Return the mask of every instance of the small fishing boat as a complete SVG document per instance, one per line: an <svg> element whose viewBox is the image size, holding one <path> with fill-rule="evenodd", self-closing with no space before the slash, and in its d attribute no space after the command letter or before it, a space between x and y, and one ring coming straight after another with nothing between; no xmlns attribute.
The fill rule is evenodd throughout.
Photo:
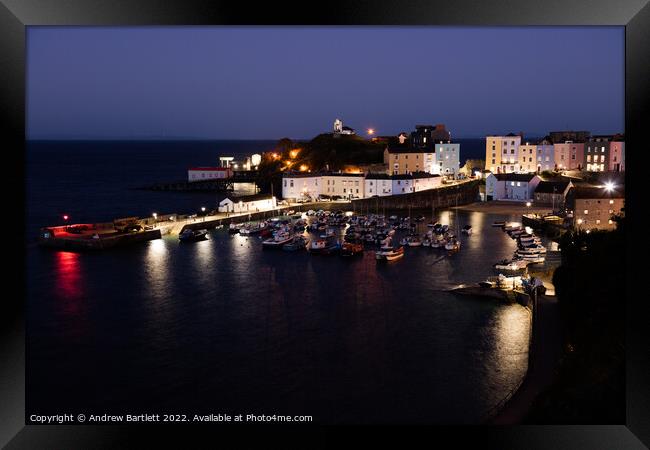
<svg viewBox="0 0 650 450"><path fill-rule="evenodd" d="M179 234L179 240L182 242L193 242L210 239L207 233L207 229L194 230L187 228Z"/></svg>
<svg viewBox="0 0 650 450"><path fill-rule="evenodd" d="M472 226L470 225L465 225L461 231L463 234L470 235L472 234Z"/></svg>
<svg viewBox="0 0 650 450"><path fill-rule="evenodd" d="M231 223L228 230L230 234L238 234L240 230L240 226L239 224Z"/></svg>
<svg viewBox="0 0 650 450"><path fill-rule="evenodd" d="M400 258L404 256L404 248L403 246L396 249L391 249L389 250L376 252L376 259L379 261L392 261Z"/></svg>
<svg viewBox="0 0 650 450"><path fill-rule="evenodd" d="M422 245L422 240L417 236L408 236L410 237L406 238L407 244L408 246L413 247L418 247Z"/></svg>
<svg viewBox="0 0 650 450"><path fill-rule="evenodd" d="M342 244L340 255L344 257L357 256L363 254L364 248L362 244L347 242Z"/></svg>
<svg viewBox="0 0 650 450"><path fill-rule="evenodd" d="M518 271L526 268L531 262L523 259L517 259L509 260L505 259L493 265L494 268L498 270Z"/></svg>
<svg viewBox="0 0 650 450"><path fill-rule="evenodd" d="M451 238L445 245L445 249L449 251L456 252L460 250L461 245L459 240L455 238Z"/></svg>
<svg viewBox="0 0 650 450"><path fill-rule="evenodd" d="M281 248L285 244L289 243L293 238L291 234L285 231L279 231L272 237L267 239L262 242L263 248Z"/></svg>
<svg viewBox="0 0 650 450"><path fill-rule="evenodd" d="M306 243L307 245L305 238L302 236L294 236L293 240L283 245L282 248L283 251L292 251L305 250L306 248Z"/></svg>
<svg viewBox="0 0 650 450"><path fill-rule="evenodd" d="M523 254L545 254L547 251L545 247L541 246L534 246L536 247L531 247L519 248L516 253Z"/></svg>
<svg viewBox="0 0 650 450"><path fill-rule="evenodd" d="M311 241L308 247L308 252L315 254L329 254L336 251L340 250L340 244L336 241L332 239L317 239Z"/></svg>

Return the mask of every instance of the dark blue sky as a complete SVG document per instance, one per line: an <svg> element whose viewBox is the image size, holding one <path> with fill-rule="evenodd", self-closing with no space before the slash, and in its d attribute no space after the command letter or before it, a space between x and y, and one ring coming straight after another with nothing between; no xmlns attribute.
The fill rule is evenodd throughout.
<svg viewBox="0 0 650 450"><path fill-rule="evenodd" d="M27 38L27 133L29 139L66 138L124 138L179 137L225 139L307 138L330 130L335 117L360 131L372 126L382 136L411 130L416 123L445 123L455 137L470 137L514 131L536 136L557 129L582 129L601 134L624 131L624 29L620 27L542 27L520 28L413 27L149 27L127 28L29 27Z"/></svg>

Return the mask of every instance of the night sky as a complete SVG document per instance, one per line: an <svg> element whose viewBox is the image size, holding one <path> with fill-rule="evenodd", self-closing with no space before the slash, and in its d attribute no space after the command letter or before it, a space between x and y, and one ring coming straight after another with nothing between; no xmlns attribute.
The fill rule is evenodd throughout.
<svg viewBox="0 0 650 450"><path fill-rule="evenodd" d="M624 27L548 27L508 28L420 27L148 27L129 28L29 27L27 38L27 134L29 139L141 139L154 138L249 139L308 138L330 130L336 117L360 132L371 126L382 136L412 130L415 124L445 123L455 138L478 137L493 133L519 132L539 136L556 129L591 130L594 134L624 132Z"/></svg>

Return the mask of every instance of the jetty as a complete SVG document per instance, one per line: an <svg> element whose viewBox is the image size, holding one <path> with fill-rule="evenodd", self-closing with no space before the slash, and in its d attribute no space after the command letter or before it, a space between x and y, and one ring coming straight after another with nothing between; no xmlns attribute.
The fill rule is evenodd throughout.
<svg viewBox="0 0 650 450"><path fill-rule="evenodd" d="M262 220L282 215L288 211L294 210L300 212L312 209L326 209L339 208L344 204L349 205L349 202L316 202L312 203L293 204L257 212L229 213L217 213L202 215L159 214L146 218L132 217L116 219L112 222L102 223L86 223L41 227L38 238L38 244L44 247L63 249L75 251L94 250L101 250L159 239L166 235L177 235L186 229L213 229L221 225L257 220Z"/></svg>

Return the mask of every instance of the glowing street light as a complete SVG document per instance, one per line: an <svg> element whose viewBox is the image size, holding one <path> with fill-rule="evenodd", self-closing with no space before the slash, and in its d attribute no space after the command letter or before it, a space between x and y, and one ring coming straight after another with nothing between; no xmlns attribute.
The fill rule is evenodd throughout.
<svg viewBox="0 0 650 450"><path fill-rule="evenodd" d="M610 192L615 189L615 184L612 182L610 181L605 183L605 189L609 192Z"/></svg>
<svg viewBox="0 0 650 450"><path fill-rule="evenodd" d="M531 206L531 202L526 202L526 206L530 208Z"/></svg>
<svg viewBox="0 0 650 450"><path fill-rule="evenodd" d="M206 215L205 213L206 209L205 207L201 207L201 210L203 214L203 221L205 221L205 215Z"/></svg>
<svg viewBox="0 0 650 450"><path fill-rule="evenodd" d="M301 166L300 164L299 170L303 172L308 170L308 166L304 164L302 164Z"/></svg>
<svg viewBox="0 0 650 450"><path fill-rule="evenodd" d="M66 221L70 218L69 217L68 215L63 215L63 220Z"/></svg>
<svg viewBox="0 0 650 450"><path fill-rule="evenodd" d="M372 128L370 128L367 130L367 134L369 135L373 135L375 132L376 131Z"/></svg>

